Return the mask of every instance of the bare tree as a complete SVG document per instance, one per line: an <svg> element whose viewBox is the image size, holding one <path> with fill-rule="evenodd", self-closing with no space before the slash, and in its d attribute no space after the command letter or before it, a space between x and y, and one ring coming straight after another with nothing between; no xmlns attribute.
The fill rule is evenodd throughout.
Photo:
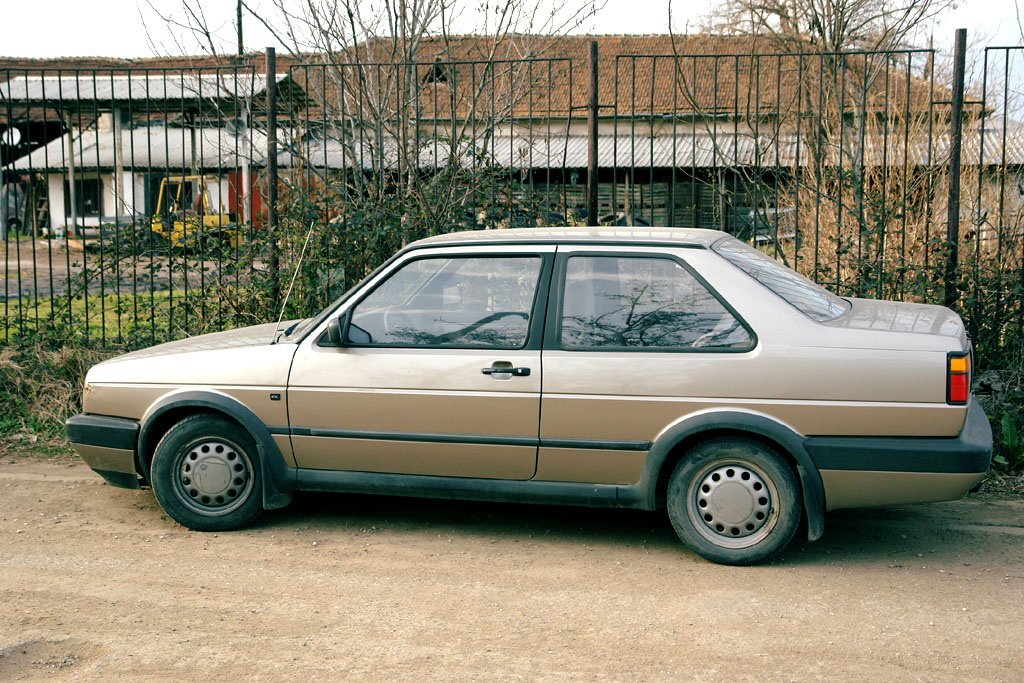
<svg viewBox="0 0 1024 683"><path fill-rule="evenodd" d="M589 20L606 0L332 0L267 0L262 4L241 0L246 18L263 26L285 50L281 62L305 95L304 110L282 117L280 148L288 156L281 175L283 256L305 244L306 232L314 232L297 289L320 301L339 285L350 286L403 242L458 227L512 225L524 195L521 178L499 163L493 152L494 137L522 135L537 85L550 76L550 69L538 65L557 37ZM180 45L195 44L216 55L220 43L198 0L183 0L179 13L162 17ZM261 124L257 114L250 124Z"/></svg>
<svg viewBox="0 0 1024 683"><path fill-rule="evenodd" d="M803 255L815 262L815 276L853 284L854 291L865 294L877 281L884 258L898 258L887 241L896 230L905 235L910 217L917 213L924 236L934 208L935 173L921 172L907 159L914 142L929 137L941 121L943 109L932 107L932 100L950 99L932 91L936 69L933 51L912 47L923 39L930 19L957 3L951 0L725 0L706 20L706 29L741 40L748 57L735 62L746 87L745 110L735 112L734 126L752 140L757 158L756 168L779 166L779 149L790 149L784 172L768 188L756 177L748 178L759 209L790 210L813 206L817 253ZM765 83L762 66L783 86L777 89ZM700 109L699 93L687 93L687 99ZM696 79L680 72L677 81L692 83ZM928 160L934 169L942 161L933 156ZM819 271L819 259L832 265ZM749 168L736 171L749 176Z"/></svg>
<svg viewBox="0 0 1024 683"><path fill-rule="evenodd" d="M920 32L932 18L957 4L957 0L726 0L710 18L710 25L725 34L767 37L779 49L787 51L802 51L809 48L825 52L855 49L864 50L889 50L905 47L927 37Z"/></svg>

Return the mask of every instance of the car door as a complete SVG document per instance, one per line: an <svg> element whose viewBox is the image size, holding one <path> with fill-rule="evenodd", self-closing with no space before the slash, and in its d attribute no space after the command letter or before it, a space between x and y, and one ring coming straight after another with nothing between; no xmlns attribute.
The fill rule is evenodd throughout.
<svg viewBox="0 0 1024 683"><path fill-rule="evenodd" d="M560 247L552 287L544 349L545 373L537 480L627 484L638 482L650 444L662 430L685 414L703 408L706 397L728 395L731 379L756 370L751 358L757 342L751 329L737 314L678 253L630 247L611 251L603 247Z"/></svg>
<svg viewBox="0 0 1024 683"><path fill-rule="evenodd" d="M427 249L414 251L369 285L340 314L348 318L342 347L325 346L315 333L301 345L294 359L287 393L292 442L297 465L302 468L503 479L530 479L536 468L541 377L540 346L554 247L511 246L500 250L466 247L445 250Z"/></svg>

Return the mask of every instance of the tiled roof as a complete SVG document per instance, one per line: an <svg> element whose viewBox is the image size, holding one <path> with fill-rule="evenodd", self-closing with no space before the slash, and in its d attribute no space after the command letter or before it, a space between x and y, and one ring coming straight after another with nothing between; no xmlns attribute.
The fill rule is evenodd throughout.
<svg viewBox="0 0 1024 683"><path fill-rule="evenodd" d="M576 110L586 104L589 86L587 66L590 40L597 40L599 53L599 97L603 115L713 114L772 114L816 111L827 65L837 59L816 54L777 54L766 40L738 37L701 35L565 36L556 39L516 34L495 43L486 36L457 36L448 41L428 40L419 45L416 80L423 85L418 104L422 117L450 118L454 106L457 118L465 118L473 107L489 106L493 97L490 84L477 99L467 95L488 78L488 66L470 63L492 57L499 60L541 59L530 68L517 64L500 64L494 68L493 96L500 114L500 105L514 100L513 116L585 114ZM852 94L864 89L866 63L870 68L866 108L877 111L926 110L933 97L930 84L893 65L900 62L899 53L891 59L855 55L842 58L845 66L836 88L846 88L843 106L851 111L857 101ZM390 63L391 42L379 41L369 44L361 57ZM919 52L914 66L921 66L924 58Z"/></svg>
<svg viewBox="0 0 1024 683"><path fill-rule="evenodd" d="M460 118L507 114L503 106L511 103L514 117L583 116L588 90L588 42L596 39L599 49L599 90L602 115L722 114L733 112L769 115L799 106L805 112L815 109L821 83L819 55L778 55L767 41L741 37L702 35L620 35L552 37L518 34L496 41L490 36L454 36L449 39L429 38L418 46L415 68L420 90L417 105L421 118ZM188 69L230 65L232 56L135 59L76 58L41 60L0 58L0 80L26 74L24 69ZM928 83L900 69L899 58L871 64L879 70L870 83L867 107L876 110L926 109L931 100L949 99L947 91L932 92ZM340 88L320 55L305 55L301 63L285 53L278 56L278 72L289 71L314 100L337 103ZM376 87L384 104L395 98L393 41L375 40L349 53L352 61L376 61L383 66L363 71L363 78L380 79ZM850 93L863 88L865 57L846 57L846 74L842 82ZM266 66L263 53L251 53L245 57L247 64L261 74ZM352 112L361 105L350 87L345 97ZM500 63L491 68L478 63L492 58ZM511 63L526 59L534 60L530 66ZM843 102L851 110L854 97ZM468 94L484 86L477 97ZM924 59L919 53L915 67Z"/></svg>

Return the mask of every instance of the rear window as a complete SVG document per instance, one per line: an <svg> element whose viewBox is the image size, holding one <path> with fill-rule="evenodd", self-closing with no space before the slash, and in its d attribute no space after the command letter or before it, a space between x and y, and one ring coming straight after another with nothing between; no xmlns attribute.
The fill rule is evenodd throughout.
<svg viewBox="0 0 1024 683"><path fill-rule="evenodd" d="M822 322L833 320L845 314L851 307L849 302L837 296L787 267L760 251L738 240L729 238L718 241L712 249L815 321Z"/></svg>

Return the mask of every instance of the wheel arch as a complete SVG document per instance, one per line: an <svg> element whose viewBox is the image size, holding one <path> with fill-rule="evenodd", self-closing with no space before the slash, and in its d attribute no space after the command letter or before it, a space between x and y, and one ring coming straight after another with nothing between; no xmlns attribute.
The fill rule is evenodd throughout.
<svg viewBox="0 0 1024 683"><path fill-rule="evenodd" d="M140 423L136 452L138 469L147 480L150 465L156 445L172 426L188 416L200 413L207 413L223 415L237 423L250 434L256 444L263 475L263 509L273 509L283 507L289 503L294 485L280 450L265 425L250 409L233 397L213 390L179 390L163 396L150 406Z"/></svg>
<svg viewBox="0 0 1024 683"><path fill-rule="evenodd" d="M639 483L635 488L635 494L641 497L638 507L654 509L663 503L669 478L677 463L698 444L720 437L737 436L752 439L776 451L794 468L800 483L805 511L808 522L808 539L814 541L822 536L824 521L824 488L820 474L803 445L804 437L787 425L769 416L757 412L728 409L705 411L685 418L665 429L652 443Z"/></svg>

